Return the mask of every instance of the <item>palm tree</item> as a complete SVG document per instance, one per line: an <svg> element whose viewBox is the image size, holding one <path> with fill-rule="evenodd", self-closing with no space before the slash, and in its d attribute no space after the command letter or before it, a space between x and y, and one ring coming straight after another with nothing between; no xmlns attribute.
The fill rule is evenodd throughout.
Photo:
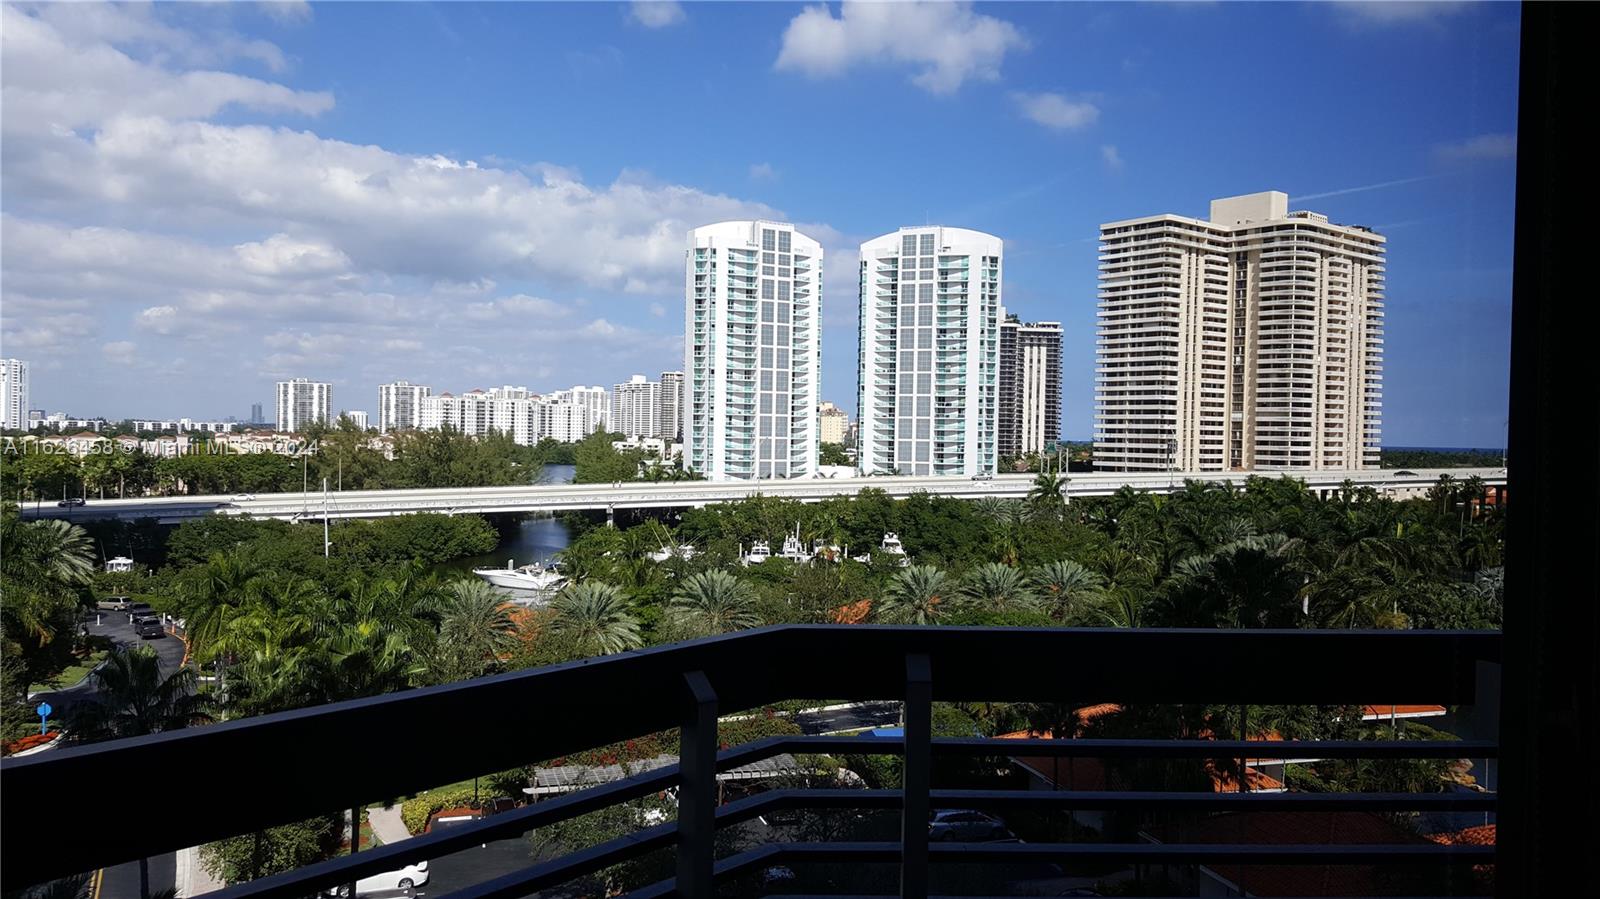
<svg viewBox="0 0 1600 899"><path fill-rule="evenodd" d="M54 519L23 523L13 515L5 518L3 538L6 551L0 569L8 579L37 587L70 588L87 584L94 573L94 544L83 528L65 521Z"/></svg>
<svg viewBox="0 0 1600 899"><path fill-rule="evenodd" d="M667 606L667 619L679 632L687 636L713 635L758 626L762 621L755 608L756 598L749 585L732 574L722 570L710 570L686 578Z"/></svg>
<svg viewBox="0 0 1600 899"><path fill-rule="evenodd" d="M924 625L932 624L949 611L951 592L949 580L943 572L931 565L916 565L899 571L895 574L878 606L878 615L887 622Z"/></svg>
<svg viewBox="0 0 1600 899"><path fill-rule="evenodd" d="M999 563L988 563L979 566L970 572L961 588L962 595L994 611L1001 612L1015 609L1030 610L1035 607L1036 601L1022 573L1016 569Z"/></svg>
<svg viewBox="0 0 1600 899"><path fill-rule="evenodd" d="M578 650L587 655L611 654L639 647L642 643L638 620L633 614L626 599L617 587L599 581L588 581L566 587L551 602L552 617L551 626L553 631L570 639Z"/></svg>
<svg viewBox="0 0 1600 899"><path fill-rule="evenodd" d="M1075 561L1059 560L1033 569L1031 580L1038 590L1045 610L1058 622L1071 622L1083 618L1086 610L1101 598L1105 583L1101 576Z"/></svg>
<svg viewBox="0 0 1600 899"><path fill-rule="evenodd" d="M992 546L999 561L1008 564L1017 564L1023 551L1025 526L1030 518L1029 506L1019 501L986 497L977 501L974 508L978 516L991 524Z"/></svg>
<svg viewBox="0 0 1600 899"><path fill-rule="evenodd" d="M151 649L141 648L113 653L92 674L97 687L96 700L75 707L72 730L82 739L93 740L147 735L211 721L207 699L196 692L197 679L193 669L185 667L165 676L161 673L158 653Z"/></svg>
<svg viewBox="0 0 1600 899"><path fill-rule="evenodd" d="M493 670L514 645L515 626L505 599L491 584L474 578L457 580L446 586L441 602L441 620L430 663L435 679L441 683L481 676Z"/></svg>
<svg viewBox="0 0 1600 899"><path fill-rule="evenodd" d="M179 617L185 618L186 634L192 655L199 661L206 662L218 656L220 643L229 623L247 605L261 573L250 563L217 553L209 557L205 565L192 573L178 588Z"/></svg>
<svg viewBox="0 0 1600 899"><path fill-rule="evenodd" d="M1035 479L1027 497L1029 503L1049 515L1059 516L1066 504L1065 493L1068 481L1058 472L1041 472Z"/></svg>

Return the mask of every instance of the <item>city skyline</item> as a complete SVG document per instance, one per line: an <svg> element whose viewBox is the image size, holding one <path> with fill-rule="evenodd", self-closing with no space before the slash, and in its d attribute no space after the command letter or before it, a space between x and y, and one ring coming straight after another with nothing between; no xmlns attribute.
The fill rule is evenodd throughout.
<svg viewBox="0 0 1600 899"><path fill-rule="evenodd" d="M900 14L930 34L959 35L960 55L882 53L883 27L859 6L684 7L682 16L649 28L625 6L398 6L382 57L344 52L381 14L359 6L319 6L289 20L247 7L5 7L4 355L31 361L33 406L93 415L237 416L279 379L311 375L364 397L379 383L612 383L629 372L677 369L683 354L677 289L683 232L736 217L792 221L843 260L865 239L911 220L993 232L1007 242L1007 306L1025 319L1063 322L1063 436L1092 435L1096 226L1157 210L1200 217L1209 198L1275 187L1337 221L1370 224L1390 237L1384 442L1399 445L1503 445L1504 439L1517 12L1513 5L1438 5L1383 19L1343 5L1153 9L1131 5L905 7ZM824 272L821 395L855 412L855 273L837 265ZM1277 53L1232 62L1253 90L1245 117L1214 118L1217 85L1191 76L1211 47L1238 40L1295 49L1296 77L1278 79ZM819 122L815 132L777 143L761 134L713 144L681 117L681 98L725 95L770 128L797 114ZM892 180L880 160L840 153L841 139L870 120L893 103L907 137L939 135L939 152L897 160ZM581 132L544 127L619 95L626 106ZM1337 105L1339 129L1290 113L1301 101ZM332 171L352 172L363 187L353 202L333 203ZM229 73L221 94L201 95L187 73ZM440 110L422 122L389 114L398 102ZM730 82L701 70L708 57L749 75ZM47 104L46 96L99 92L111 101ZM952 159L979 167L982 178L943 178ZM979 127L947 134L936 125L954 116ZM73 160L70 183L43 161ZM203 163L177 169L162 161L180 156ZM759 100L784 97L781 114Z"/></svg>

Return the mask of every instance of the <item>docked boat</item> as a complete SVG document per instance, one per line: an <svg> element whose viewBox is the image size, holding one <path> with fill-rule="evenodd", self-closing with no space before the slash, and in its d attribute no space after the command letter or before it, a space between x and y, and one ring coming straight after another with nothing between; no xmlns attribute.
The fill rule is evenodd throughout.
<svg viewBox="0 0 1600 899"><path fill-rule="evenodd" d="M878 549L882 553L897 557L897 563L899 567L907 567L911 563L896 532L885 532ZM853 557L854 561L864 563L869 563L871 559L869 554Z"/></svg>
<svg viewBox="0 0 1600 899"><path fill-rule="evenodd" d="M534 564L519 566L514 566L514 560L508 560L506 569L492 568L473 569L472 573L484 579L493 585L506 588L544 592L556 589L565 584L565 579L553 565L544 565Z"/></svg>
<svg viewBox="0 0 1600 899"><path fill-rule="evenodd" d="M780 554L782 558L798 563L809 562L813 554L807 550L799 539L797 534L786 536Z"/></svg>
<svg viewBox="0 0 1600 899"><path fill-rule="evenodd" d="M658 550L647 554L647 558L654 562L661 563L673 558L677 558L687 561L696 557L700 553L694 546L687 544L679 544L669 543Z"/></svg>
<svg viewBox="0 0 1600 899"><path fill-rule="evenodd" d="M742 563L747 566L760 564L771 558L771 552L769 544L764 540L760 540L753 543L748 553L743 556Z"/></svg>

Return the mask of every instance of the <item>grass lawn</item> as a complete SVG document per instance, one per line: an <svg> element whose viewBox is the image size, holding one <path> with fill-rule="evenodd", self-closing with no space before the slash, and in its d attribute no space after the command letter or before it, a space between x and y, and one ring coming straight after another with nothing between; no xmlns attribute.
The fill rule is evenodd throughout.
<svg viewBox="0 0 1600 899"><path fill-rule="evenodd" d="M49 685L54 688L63 688L70 687L87 677L89 673L105 659L108 654L108 650L95 650L51 679Z"/></svg>

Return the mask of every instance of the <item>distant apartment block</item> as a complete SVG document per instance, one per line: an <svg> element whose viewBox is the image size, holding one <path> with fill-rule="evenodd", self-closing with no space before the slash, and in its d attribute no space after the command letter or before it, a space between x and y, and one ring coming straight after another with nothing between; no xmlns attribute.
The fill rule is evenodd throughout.
<svg viewBox="0 0 1600 899"><path fill-rule="evenodd" d="M27 427L29 407L29 381L28 362L16 359L0 359L0 428L11 429L22 429Z"/></svg>
<svg viewBox="0 0 1600 899"><path fill-rule="evenodd" d="M220 433L230 433L237 429L237 423L225 421L204 421L181 418L173 420L132 419L131 423L135 432L172 432L180 434L195 432Z"/></svg>
<svg viewBox="0 0 1600 899"><path fill-rule="evenodd" d="M346 410L341 412L341 418L348 418L358 429L365 430L369 427L369 416L367 412L363 410Z"/></svg>
<svg viewBox="0 0 1600 899"><path fill-rule="evenodd" d="M539 397L523 387L504 386L488 390L475 389L456 396L448 392L422 398L419 406L418 427L425 430L436 430L447 426L468 436L482 437L494 432L509 434L517 444L532 445L539 440Z"/></svg>
<svg viewBox="0 0 1600 899"><path fill-rule="evenodd" d="M1001 327L998 380L999 384L998 454L1004 458L1044 452L1049 445L1061 439L1062 329L1060 322L1025 323L1008 314Z"/></svg>
<svg viewBox="0 0 1600 899"><path fill-rule="evenodd" d="M863 473L971 476L997 469L999 341L1004 312L1001 295L1003 242L993 235L961 228L926 226L905 228L861 244L859 259L860 337L858 367L858 465Z"/></svg>
<svg viewBox="0 0 1600 899"><path fill-rule="evenodd" d="M611 432L620 434L629 439L662 436L661 405L662 383L649 381L644 375L633 375L628 382L616 384L612 391L608 427Z"/></svg>
<svg viewBox="0 0 1600 899"><path fill-rule="evenodd" d="M420 410L422 401L431 395L431 387L412 383L404 380L398 380L391 383L379 385L378 428L381 433L420 427Z"/></svg>
<svg viewBox="0 0 1600 899"><path fill-rule="evenodd" d="M281 432L297 433L313 423L332 424L332 385L328 382L317 382L302 377L276 383L276 429Z"/></svg>
<svg viewBox="0 0 1600 899"><path fill-rule="evenodd" d="M258 424L264 422L264 417L263 404L259 403L252 403L250 412L249 423Z"/></svg>
<svg viewBox="0 0 1600 899"><path fill-rule="evenodd" d="M1167 214L1102 224L1094 466L1105 471L1335 469L1377 468L1381 425L1385 238L1366 227L1334 224L1317 212L1289 211L1287 194L1272 191L1212 201L1209 220Z"/></svg>
<svg viewBox="0 0 1600 899"><path fill-rule="evenodd" d="M60 433L70 431L86 431L96 432L109 427L109 422L103 418L86 419L73 417L59 412L46 415L34 410L29 413L29 418L26 426L28 430L43 428Z"/></svg>
<svg viewBox="0 0 1600 899"><path fill-rule="evenodd" d="M667 371L660 374L660 420L661 436L673 442L682 442L682 417L684 381L684 371Z"/></svg>
<svg viewBox="0 0 1600 899"><path fill-rule="evenodd" d="M696 228L689 236L685 268L685 383L683 415L685 467L714 480L804 477L817 471L818 449L816 407L819 400L820 316L823 253L821 244L786 223L763 221L729 221Z"/></svg>
<svg viewBox="0 0 1600 899"><path fill-rule="evenodd" d="M832 402L824 401L818 407L819 439L821 443L843 444L846 439L846 433L848 426L848 417L846 413Z"/></svg>

